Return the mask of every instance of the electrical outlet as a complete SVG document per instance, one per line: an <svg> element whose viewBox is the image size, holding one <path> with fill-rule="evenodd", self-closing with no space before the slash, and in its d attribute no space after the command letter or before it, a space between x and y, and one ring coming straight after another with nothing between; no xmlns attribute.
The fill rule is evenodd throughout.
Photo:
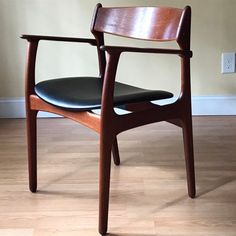
<svg viewBox="0 0 236 236"><path fill-rule="evenodd" d="M235 73L235 53L222 53L221 64L221 73Z"/></svg>

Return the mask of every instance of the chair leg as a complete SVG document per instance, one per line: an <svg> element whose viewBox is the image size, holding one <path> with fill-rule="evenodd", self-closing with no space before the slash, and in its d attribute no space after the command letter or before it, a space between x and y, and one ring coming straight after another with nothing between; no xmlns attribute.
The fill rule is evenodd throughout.
<svg viewBox="0 0 236 236"><path fill-rule="evenodd" d="M107 231L108 218L109 198L110 178L111 157L111 153L112 145L113 144L112 139L110 135L102 134L101 132L100 141L100 161L99 166L100 164L99 175L99 232L101 235L105 235Z"/></svg>
<svg viewBox="0 0 236 236"><path fill-rule="evenodd" d="M37 111L34 111L31 110L27 111L27 135L28 155L28 162L29 182L29 187L31 192L36 192L37 190L37 138L36 125Z"/></svg>
<svg viewBox="0 0 236 236"><path fill-rule="evenodd" d="M194 160L193 142L192 123L192 119L190 115L186 120L183 121L183 131L184 147L185 155L186 169L187 175L188 193L189 197L194 198L196 193L195 180Z"/></svg>
<svg viewBox="0 0 236 236"><path fill-rule="evenodd" d="M119 164L120 166L120 159L118 146L117 137L116 137L113 143L112 147L112 151L114 164L118 166Z"/></svg>

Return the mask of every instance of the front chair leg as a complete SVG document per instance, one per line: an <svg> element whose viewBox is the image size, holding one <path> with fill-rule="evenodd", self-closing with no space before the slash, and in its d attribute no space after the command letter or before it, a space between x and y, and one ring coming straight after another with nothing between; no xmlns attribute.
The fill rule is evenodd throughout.
<svg viewBox="0 0 236 236"><path fill-rule="evenodd" d="M185 157L186 167L187 177L188 191L189 197L194 198L196 194L195 179L194 161L193 142L192 123L192 119L190 115L187 119L183 120L183 127L182 125L183 131L184 145Z"/></svg>
<svg viewBox="0 0 236 236"><path fill-rule="evenodd" d="M101 235L105 235L107 231L108 218L109 198L110 178L111 157L111 152L113 141L111 136L109 135L101 133L100 138L100 155L99 184L99 232ZM105 132L103 133L107 133L109 132Z"/></svg>
<svg viewBox="0 0 236 236"><path fill-rule="evenodd" d="M28 162L29 182L29 187L31 192L36 192L37 190L37 136L36 127L37 111L29 110L27 112L26 122L27 120L27 136L28 156Z"/></svg>
<svg viewBox="0 0 236 236"><path fill-rule="evenodd" d="M112 151L114 164L118 166L119 164L120 166L120 159L118 145L117 138L116 136L112 146Z"/></svg>

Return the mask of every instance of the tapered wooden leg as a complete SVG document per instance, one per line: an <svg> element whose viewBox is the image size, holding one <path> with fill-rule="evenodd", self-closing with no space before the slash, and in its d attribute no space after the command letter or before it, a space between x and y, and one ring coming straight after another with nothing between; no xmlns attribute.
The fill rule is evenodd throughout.
<svg viewBox="0 0 236 236"><path fill-rule="evenodd" d="M120 165L120 159L118 146L117 137L116 137L113 143L112 148L113 160L115 165Z"/></svg>
<svg viewBox="0 0 236 236"><path fill-rule="evenodd" d="M101 235L105 235L107 231L108 218L109 198L110 178L111 155L111 150L113 142L111 137L110 136L105 134L105 135L101 134L100 139L100 159L99 180L99 232Z"/></svg>
<svg viewBox="0 0 236 236"><path fill-rule="evenodd" d="M183 121L183 131L184 145L185 157L186 167L187 177L188 191L189 197L194 198L196 193L195 180L194 160L193 142L192 123L192 119L190 115L186 120Z"/></svg>
<svg viewBox="0 0 236 236"><path fill-rule="evenodd" d="M31 192L36 192L37 190L37 146L37 142L36 123L37 111L35 111L29 110L27 113L27 128L28 156L28 162L29 182L29 187Z"/></svg>

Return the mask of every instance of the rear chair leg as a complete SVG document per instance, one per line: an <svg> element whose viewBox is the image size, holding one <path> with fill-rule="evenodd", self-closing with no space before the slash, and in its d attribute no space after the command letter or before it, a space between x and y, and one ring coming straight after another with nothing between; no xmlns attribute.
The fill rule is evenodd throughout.
<svg viewBox="0 0 236 236"><path fill-rule="evenodd" d="M37 111L29 110L27 112L27 135L28 155L28 161L29 181L29 187L31 192L36 192L37 190L37 136L36 127Z"/></svg>
<svg viewBox="0 0 236 236"><path fill-rule="evenodd" d="M114 164L118 166L119 164L120 166L120 159L118 146L117 137L116 137L113 143L112 147L112 151Z"/></svg>
<svg viewBox="0 0 236 236"><path fill-rule="evenodd" d="M194 198L196 194L195 179L194 160L193 141L192 123L192 119L190 115L186 120L183 120L183 131L184 147L185 155L186 169L187 175L188 193L189 197Z"/></svg>

